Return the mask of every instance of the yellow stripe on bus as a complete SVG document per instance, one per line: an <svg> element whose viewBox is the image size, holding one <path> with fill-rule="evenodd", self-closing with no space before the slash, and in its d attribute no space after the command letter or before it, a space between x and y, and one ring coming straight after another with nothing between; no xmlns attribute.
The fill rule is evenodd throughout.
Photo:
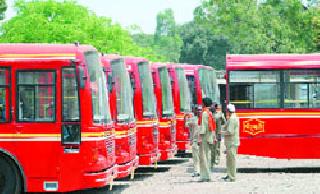
<svg viewBox="0 0 320 194"><path fill-rule="evenodd" d="M61 137L61 134L0 134L0 137ZM84 137L104 137L112 134L112 131L108 132L85 132L81 133L81 136Z"/></svg>
<svg viewBox="0 0 320 194"><path fill-rule="evenodd" d="M167 122L159 122L161 127L165 127L170 126L171 122L169 121Z"/></svg>
<svg viewBox="0 0 320 194"><path fill-rule="evenodd" d="M151 124L159 121L157 120L149 120L147 121L136 121L136 124Z"/></svg>

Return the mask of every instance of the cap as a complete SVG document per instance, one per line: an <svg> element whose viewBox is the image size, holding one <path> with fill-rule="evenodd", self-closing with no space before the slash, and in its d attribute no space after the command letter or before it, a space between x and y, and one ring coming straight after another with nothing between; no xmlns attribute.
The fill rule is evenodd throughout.
<svg viewBox="0 0 320 194"><path fill-rule="evenodd" d="M227 108L230 112L235 112L235 105L233 104L229 104L228 103Z"/></svg>

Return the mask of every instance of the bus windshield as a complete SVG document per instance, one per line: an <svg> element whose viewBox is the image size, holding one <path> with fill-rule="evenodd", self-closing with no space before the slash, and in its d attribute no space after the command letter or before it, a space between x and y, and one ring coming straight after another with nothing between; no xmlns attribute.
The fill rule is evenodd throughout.
<svg viewBox="0 0 320 194"><path fill-rule="evenodd" d="M217 102L217 97L216 90L217 92L216 76L215 71L211 70L208 71L209 82L209 86L210 90L209 89L209 94L208 94L210 98L211 98L213 102Z"/></svg>
<svg viewBox="0 0 320 194"><path fill-rule="evenodd" d="M90 78L90 84L92 100L92 104L93 118L94 122L99 123L103 122L104 123L110 122L111 120L110 110L108 104L108 99L107 90L105 86L106 80L105 75L103 72L102 65L101 67L99 57L97 52L88 52L86 53L85 54L85 59L88 66L88 70Z"/></svg>
<svg viewBox="0 0 320 194"><path fill-rule="evenodd" d="M162 115L165 116L172 116L173 114L173 109L172 94L171 85L170 81L171 81L169 77L168 72L166 67L161 67L163 68L159 68L160 79L161 83L162 97Z"/></svg>
<svg viewBox="0 0 320 194"><path fill-rule="evenodd" d="M211 89L210 79L208 73L209 72L202 68L200 69L199 70L199 78L202 91L202 95L203 97L207 97L212 98L210 95Z"/></svg>
<svg viewBox="0 0 320 194"><path fill-rule="evenodd" d="M115 60L111 62L112 72L112 76L115 83L115 87L117 99L116 98L117 116L117 121L122 122L126 122L134 120L132 101L131 87L130 82L129 75L125 67L123 60Z"/></svg>
<svg viewBox="0 0 320 194"><path fill-rule="evenodd" d="M188 82L187 84L185 73L183 69L181 68L176 68L176 71L179 85L180 89L180 111L185 112L191 112L191 105L190 92L188 86Z"/></svg>
<svg viewBox="0 0 320 194"><path fill-rule="evenodd" d="M155 99L153 91L153 84L151 72L149 65L147 62L142 62L138 64L139 73L140 81L142 89L143 111L143 116L146 117L154 117L156 116Z"/></svg>

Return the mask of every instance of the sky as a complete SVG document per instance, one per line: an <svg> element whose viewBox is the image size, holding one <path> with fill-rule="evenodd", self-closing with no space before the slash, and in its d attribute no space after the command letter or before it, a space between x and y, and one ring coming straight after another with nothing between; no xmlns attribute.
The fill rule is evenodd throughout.
<svg viewBox="0 0 320 194"><path fill-rule="evenodd" d="M193 20L193 12L194 8L201 4L201 0L76 0L80 4L85 6L96 13L97 15L111 17L114 22L120 23L123 27L127 27L131 25L137 25L141 27L144 32L149 34L154 33L156 26L156 16L158 12L163 10L167 8L172 8L175 14L176 23L181 24ZM8 8L6 15L7 19L15 15L15 12L13 8L14 0L7 0Z"/></svg>

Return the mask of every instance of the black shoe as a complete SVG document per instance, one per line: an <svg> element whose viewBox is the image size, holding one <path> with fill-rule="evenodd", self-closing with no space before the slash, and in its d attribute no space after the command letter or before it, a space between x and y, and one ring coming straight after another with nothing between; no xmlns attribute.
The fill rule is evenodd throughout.
<svg viewBox="0 0 320 194"><path fill-rule="evenodd" d="M235 182L235 179L232 179L228 178L223 180L226 182Z"/></svg>
<svg viewBox="0 0 320 194"><path fill-rule="evenodd" d="M199 177L201 175L198 173L194 173L193 172L192 177Z"/></svg>
<svg viewBox="0 0 320 194"><path fill-rule="evenodd" d="M225 176L227 177L224 177L220 178L225 180L230 178L228 177L230 176Z"/></svg>

